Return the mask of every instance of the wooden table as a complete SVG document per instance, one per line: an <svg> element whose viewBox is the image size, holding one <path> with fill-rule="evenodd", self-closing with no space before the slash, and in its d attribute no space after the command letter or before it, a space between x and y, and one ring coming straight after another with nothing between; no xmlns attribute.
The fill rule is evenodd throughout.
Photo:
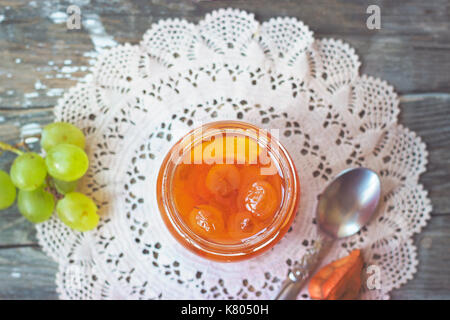
<svg viewBox="0 0 450 320"><path fill-rule="evenodd" d="M421 181L429 191L433 206L432 219L422 233L415 236L420 262L416 276L404 286L391 294L395 299L450 299L450 252L450 120L450 13L448 0L420 1L350 1L312 0L304 1L282 0L194 1L167 0L139 1L79 1L83 26L81 30L67 31L64 14L70 1L52 1L0 0L0 142L17 143L24 126L28 124L45 124L52 121L52 109L60 95L88 73L94 51L102 48L102 43L94 40L100 37L109 41L137 43L152 23L164 18L181 17L196 22L213 9L230 6L253 12L261 22L275 16L294 16L305 22L315 33L315 37L332 37L344 39L355 48L362 61L361 72L384 79L394 85L401 98L401 122L419 134L428 145L429 157L428 171L421 177ZM54 280L57 265L42 252L36 240L34 227L19 214L15 206L0 213L0 299L57 299ZM371 4L378 4L381 9L381 30L369 30L366 25L366 9ZM0 169L9 170L13 155L5 154L0 157Z"/></svg>

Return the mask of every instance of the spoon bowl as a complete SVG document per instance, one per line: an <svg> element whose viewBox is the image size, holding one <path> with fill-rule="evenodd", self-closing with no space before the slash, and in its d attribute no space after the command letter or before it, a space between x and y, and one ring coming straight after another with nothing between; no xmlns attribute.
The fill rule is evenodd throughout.
<svg viewBox="0 0 450 320"><path fill-rule="evenodd" d="M370 220L378 205L381 192L381 184L378 175L372 170L365 168L355 168L346 170L339 174L328 186L320 196L317 208L317 221L321 230L329 236L333 238L342 238L350 236L356 233Z"/></svg>

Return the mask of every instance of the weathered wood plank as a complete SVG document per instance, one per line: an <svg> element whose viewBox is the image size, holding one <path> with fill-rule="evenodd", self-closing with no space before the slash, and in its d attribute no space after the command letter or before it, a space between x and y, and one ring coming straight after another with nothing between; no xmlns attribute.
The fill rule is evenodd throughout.
<svg viewBox="0 0 450 320"><path fill-rule="evenodd" d="M87 68L92 62L91 54L97 49L93 44L86 22L99 20L107 35L111 36L117 43L129 42L137 43L151 24L163 18L180 17L196 22L213 9L230 6L255 12L257 18L264 21L274 16L291 16L299 18L309 25L318 37L330 37L341 38L355 47L363 62L362 72L382 78L395 85L398 92L449 92L450 69L449 48L449 21L448 2L444 0L429 2L416 1L407 5L401 2L381 2L382 28L378 31L368 30L366 26L366 7L378 1L362 1L356 2L323 0L319 1L278 1L262 0L193 2L172 0L168 1L154 1L150 4L146 1L110 3L106 1L81 5L84 28L78 31L68 31L63 20L54 14L65 12L69 2L47 1L32 6L26 1L1 1L0 12L4 19L0 24L0 48L2 55L0 62L0 106L28 107L33 106L52 106L62 92L87 74Z"/></svg>
<svg viewBox="0 0 450 320"><path fill-rule="evenodd" d="M450 271L449 267L450 261L450 250L447 249L450 242L450 216L446 216L442 215L433 217L423 231L419 234L415 236L415 243L418 249L418 257L419 261L418 270L413 279L399 289L393 291L391 295L393 299L450 299Z"/></svg>
<svg viewBox="0 0 450 320"><path fill-rule="evenodd" d="M0 300L9 299L57 299L55 280L55 274L57 270L57 265L38 248L25 247L27 248L17 248L0 250Z"/></svg>
<svg viewBox="0 0 450 320"><path fill-rule="evenodd" d="M21 132L24 126L33 124L43 126L53 121L53 112L52 108L22 109L15 110L13 109L2 109L0 106L0 137L1 141L9 143L17 143L21 136Z"/></svg>

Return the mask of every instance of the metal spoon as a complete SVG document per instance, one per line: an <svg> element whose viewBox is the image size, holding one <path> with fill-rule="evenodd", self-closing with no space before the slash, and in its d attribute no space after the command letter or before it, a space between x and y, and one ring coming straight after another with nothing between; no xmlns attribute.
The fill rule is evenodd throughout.
<svg viewBox="0 0 450 320"><path fill-rule="evenodd" d="M381 190L381 185L379 177L374 171L366 168L355 168L345 170L338 175L327 187L319 197L319 201L316 212L316 219L321 231L319 238L315 240L315 245L289 273L284 285L274 300L291 300L295 299L309 276L314 271L323 255L330 247L334 240L350 236L356 233L368 222L375 212L379 202Z"/></svg>

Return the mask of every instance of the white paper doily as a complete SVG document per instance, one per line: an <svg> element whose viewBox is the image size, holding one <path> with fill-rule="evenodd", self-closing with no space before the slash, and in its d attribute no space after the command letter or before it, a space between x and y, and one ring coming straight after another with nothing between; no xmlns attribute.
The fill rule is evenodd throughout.
<svg viewBox="0 0 450 320"><path fill-rule="evenodd" d="M381 290L362 290L362 299L387 299L389 292L413 277L418 262L411 236L420 231L430 217L431 205L426 192L417 180L425 170L427 155L425 146L415 134L397 123L398 99L392 87L383 81L359 74L360 62L353 49L340 40L314 39L311 31L300 21L290 18L277 18L261 24L246 12L228 9L211 12L197 26L182 20L165 20L154 25L147 31L139 45L121 45L106 51L98 58L91 83L78 85L67 92L55 108L56 121L71 122L83 129L87 136L87 151L92 164L79 189L93 197L100 208L101 222L96 230L85 233L75 232L66 227L55 217L37 226L39 240L43 249L60 264L56 279L59 297L68 299L273 299L289 270L314 243L317 233L314 217L317 196L334 176L347 167L366 166L379 173L382 180L383 195L378 215L358 234L336 243L322 265L334 260L356 248L362 248L366 265L380 266ZM156 205L155 183L160 163L171 146L188 131L204 122L235 118L268 129L280 129L280 141L286 146L298 169L302 190L299 212L288 234L269 252L247 261L228 264L207 261L188 252L172 238L163 224ZM309 299L306 286L298 298Z"/></svg>

